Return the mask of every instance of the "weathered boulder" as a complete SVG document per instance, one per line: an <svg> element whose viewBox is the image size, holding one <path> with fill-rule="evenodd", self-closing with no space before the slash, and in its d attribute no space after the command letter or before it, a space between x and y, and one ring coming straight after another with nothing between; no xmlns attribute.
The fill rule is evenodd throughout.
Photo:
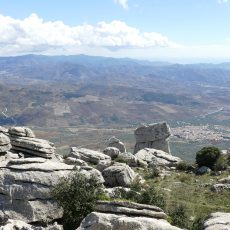
<svg viewBox="0 0 230 230"><path fill-rule="evenodd" d="M228 177L220 179L219 181L218 179L218 183L214 184L211 188L212 191L215 192L221 192L225 190L230 190L230 176L228 176Z"/></svg>
<svg viewBox="0 0 230 230"><path fill-rule="evenodd" d="M97 181L97 183L102 184L105 182L105 181L100 171L92 167L88 166L83 166L79 168L78 171L82 174L86 176L87 178L94 177Z"/></svg>
<svg viewBox="0 0 230 230"><path fill-rule="evenodd" d="M105 185L111 187L123 186L124 187L129 187L131 183L132 183L136 176L136 174L127 164L121 163L114 163L113 165L103 170L102 174L105 180Z"/></svg>
<svg viewBox="0 0 230 230"><path fill-rule="evenodd" d="M121 153L117 159L119 161L123 162L127 164L131 167L137 167L139 162L138 161L137 157L131 153L129 152L124 152L126 153ZM116 162L116 159L115 160Z"/></svg>
<svg viewBox="0 0 230 230"><path fill-rule="evenodd" d="M68 157L72 157L77 159L81 159L82 160L93 164L97 164L102 160L111 160L110 156L104 154L100 152L84 148L82 148L72 147L71 150L70 155L69 153Z"/></svg>
<svg viewBox="0 0 230 230"><path fill-rule="evenodd" d="M15 220L9 219L5 225L0 227L0 230L63 230L63 228L62 226L55 223L54 224L47 227L35 226L31 225L19 220Z"/></svg>
<svg viewBox="0 0 230 230"><path fill-rule="evenodd" d="M89 214L82 222L80 226L77 230L97 230L101 229L110 230L124 230L128 229L137 230L151 230L155 229L162 230L179 230L179 228L173 226L168 223L166 219L167 215L159 208L155 206L148 205L138 204L131 202L113 202L99 201L97 204L95 209L96 211Z"/></svg>
<svg viewBox="0 0 230 230"><path fill-rule="evenodd" d="M203 225L203 229L206 230L230 230L230 213L218 212L217 212L209 215L209 216L205 221Z"/></svg>
<svg viewBox="0 0 230 230"><path fill-rule="evenodd" d="M112 160L113 160L119 156L121 152L120 151L118 148L114 147L107 147L107 148L103 150L103 153L106 155L110 156Z"/></svg>
<svg viewBox="0 0 230 230"><path fill-rule="evenodd" d="M8 129L4 128L6 127L0 126L0 133L8 134Z"/></svg>
<svg viewBox="0 0 230 230"><path fill-rule="evenodd" d="M111 164L112 163L110 159L105 159L107 160L100 160L96 167L101 173L104 169L105 169L109 167Z"/></svg>
<svg viewBox="0 0 230 230"><path fill-rule="evenodd" d="M74 166L67 165L54 160L50 160L42 158L22 158L18 159L12 159L0 162L0 219L15 219L24 221L28 223L37 222L46 223L62 217L62 211L53 200L50 193L50 188L56 184L61 177L68 175Z"/></svg>
<svg viewBox="0 0 230 230"><path fill-rule="evenodd" d="M108 145L108 147L114 147L118 149L120 149L118 150L122 153L126 152L126 148L123 142L122 142L118 139L114 137L114 138L111 139Z"/></svg>
<svg viewBox="0 0 230 230"><path fill-rule="evenodd" d="M134 133L135 134L136 142L134 150L134 153L136 153L140 150L146 148L151 148L161 150L165 152L170 153L169 145L168 140L171 134L169 126L164 122L160 123L157 123L148 125L144 125L142 126L137 128Z"/></svg>
<svg viewBox="0 0 230 230"><path fill-rule="evenodd" d="M199 168L198 169L196 173L199 175L207 174L211 172L211 169L206 166L202 166Z"/></svg>
<svg viewBox="0 0 230 230"><path fill-rule="evenodd" d="M35 138L35 134L34 133L30 128L26 127L10 127L8 131L10 135L14 135L22 137L26 137Z"/></svg>
<svg viewBox="0 0 230 230"><path fill-rule="evenodd" d="M143 161L147 163L149 167L159 167L157 166L175 167L178 163L182 161L179 157L177 157L170 155L167 153L163 151L154 149L146 148L139 151L135 154L136 158L140 161Z"/></svg>
<svg viewBox="0 0 230 230"><path fill-rule="evenodd" d="M77 159L73 157L68 157L64 159L64 163L71 165L82 166L87 166L88 164L84 161L80 159Z"/></svg>
<svg viewBox="0 0 230 230"><path fill-rule="evenodd" d="M8 136L0 132L0 153L5 153L10 150L12 146L11 145L10 140Z"/></svg>
<svg viewBox="0 0 230 230"><path fill-rule="evenodd" d="M12 150L13 150L16 152L21 152L27 155L37 156L40 157L47 158L51 158L53 157L55 153L55 149L54 144L46 140L35 138L15 136L10 136L12 146Z"/></svg>

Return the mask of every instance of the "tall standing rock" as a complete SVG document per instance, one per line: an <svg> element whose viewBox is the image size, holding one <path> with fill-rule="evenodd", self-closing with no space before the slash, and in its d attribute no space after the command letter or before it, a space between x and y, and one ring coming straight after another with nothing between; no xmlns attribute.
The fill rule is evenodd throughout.
<svg viewBox="0 0 230 230"><path fill-rule="evenodd" d="M151 148L161 150L165 152L170 153L170 150L168 140L171 134L170 129L167 123L165 122L161 122L163 123L157 123L148 125L144 125L140 127L137 128L134 133L135 135L136 140L136 144L134 149L134 153L136 153L140 150L146 148Z"/></svg>

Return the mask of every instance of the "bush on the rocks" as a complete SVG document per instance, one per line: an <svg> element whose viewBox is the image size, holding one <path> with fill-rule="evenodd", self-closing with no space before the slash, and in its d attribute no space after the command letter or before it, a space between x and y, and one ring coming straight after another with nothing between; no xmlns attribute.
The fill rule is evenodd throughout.
<svg viewBox="0 0 230 230"><path fill-rule="evenodd" d="M218 148L211 146L207 147L204 147L196 153L196 162L199 167L204 166L206 166L212 169L213 170L215 170L215 165L216 167L216 169L218 169L222 167L223 165L223 168L226 162L227 164L227 160L224 160L224 159L221 154L221 152Z"/></svg>
<svg viewBox="0 0 230 230"><path fill-rule="evenodd" d="M176 167L177 170L182 171L189 172L193 172L194 170L194 166L192 164L185 161L181 161L181 163L180 161Z"/></svg>
<svg viewBox="0 0 230 230"><path fill-rule="evenodd" d="M63 219L64 229L69 229L67 230L75 229L79 226L81 222L85 217L88 214L93 211L94 206L98 197L101 193L101 185L99 185L96 179L92 177L88 178L78 172L75 172L67 178L61 178L58 184L52 189L51 193L54 198L57 202L59 206L63 208L64 213L63 214Z"/></svg>

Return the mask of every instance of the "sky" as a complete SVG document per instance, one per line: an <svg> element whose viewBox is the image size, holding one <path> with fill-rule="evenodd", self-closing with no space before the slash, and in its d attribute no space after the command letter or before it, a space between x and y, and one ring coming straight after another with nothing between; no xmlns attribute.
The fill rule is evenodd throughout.
<svg viewBox="0 0 230 230"><path fill-rule="evenodd" d="M29 54L62 55L71 55L80 54L104 56L119 57L126 57L153 60L160 60L184 62L217 61L230 61L230 0L64 0L0 0L0 56L11 56Z"/></svg>

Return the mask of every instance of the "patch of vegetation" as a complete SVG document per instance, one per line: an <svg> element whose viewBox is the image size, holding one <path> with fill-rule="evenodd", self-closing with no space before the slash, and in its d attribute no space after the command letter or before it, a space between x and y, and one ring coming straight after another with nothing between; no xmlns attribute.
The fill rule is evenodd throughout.
<svg viewBox="0 0 230 230"><path fill-rule="evenodd" d="M193 164L190 163L185 161L183 161L179 163L176 167L177 170L182 171L189 172L193 172L195 168L193 165Z"/></svg>
<svg viewBox="0 0 230 230"><path fill-rule="evenodd" d="M210 147L204 147L196 153L196 162L198 166L198 167L205 166L206 166L213 170L217 169L217 170L226 168L227 164L227 159L221 156L221 152L220 149L213 146L208 146Z"/></svg>
<svg viewBox="0 0 230 230"><path fill-rule="evenodd" d="M64 212L63 216L64 228L70 230L75 229L79 226L81 222L86 216L88 214L93 211L96 201L102 194L101 189L101 185L98 184L96 179L92 177L88 179L83 175L78 172L74 172L72 175L66 178L61 178L58 184L52 189L51 193L54 198L57 202L60 207L62 207Z"/></svg>

